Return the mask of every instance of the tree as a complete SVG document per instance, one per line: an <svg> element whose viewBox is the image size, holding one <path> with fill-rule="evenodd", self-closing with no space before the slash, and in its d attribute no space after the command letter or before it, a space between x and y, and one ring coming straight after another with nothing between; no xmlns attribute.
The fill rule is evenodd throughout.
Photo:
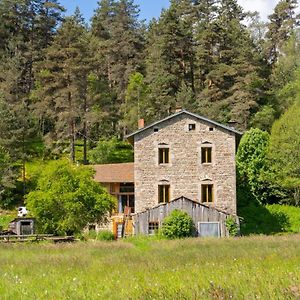
<svg viewBox="0 0 300 300"><path fill-rule="evenodd" d="M123 106L123 114L124 116L123 121L123 125L126 129L126 131L132 131L137 129L138 125L138 120L143 116L145 111L147 111L146 99L148 92L144 79L144 77L141 73L137 72L130 75L129 81L126 92L125 98L125 102Z"/></svg>
<svg viewBox="0 0 300 300"><path fill-rule="evenodd" d="M279 120L275 121L272 128L270 140L270 144L267 155L269 162L269 166L272 172L269 180L274 183L283 187L286 193L285 197L282 197L281 201L296 205L299 205L300 201L300 128L299 124L300 116L300 102L298 97L296 103L289 108L282 116Z"/></svg>
<svg viewBox="0 0 300 300"><path fill-rule="evenodd" d="M138 6L134 4L133 0L122 0L118 1L108 0L101 0L92 21L92 31L93 35L98 41L96 45L97 50L96 54L99 61L95 65L97 71L95 72L98 77L100 82L106 84L105 90L109 92L106 98L109 102L105 108L109 115L109 120L112 127L111 131L116 132L120 135L124 135L124 129L120 124L123 117L122 108L125 101L125 95L129 78L132 73L141 70L142 66L141 58L142 58L144 40L143 35L143 27L140 21L138 20L139 10Z"/></svg>
<svg viewBox="0 0 300 300"><path fill-rule="evenodd" d="M7 207L12 203L14 203L13 198L12 191L15 187L16 177L16 173L12 165L8 152L4 148L0 146L0 207L8 208Z"/></svg>
<svg viewBox="0 0 300 300"><path fill-rule="evenodd" d="M244 134L240 142L236 158L237 162L238 184L238 192L239 206L247 204L252 198L260 203L266 203L268 199L267 187L268 185L263 179L263 174L266 170L266 155L269 142L269 134L259 129L254 129L252 128ZM247 190L250 195L246 195Z"/></svg>
<svg viewBox="0 0 300 300"><path fill-rule="evenodd" d="M37 88L33 96L35 100L34 108L36 114L39 118L41 124L48 123L48 128L43 128L43 134L48 141L59 151L64 151L66 141L69 141L69 147L70 159L75 163L75 141L80 131L83 130L83 136L86 137L85 119L87 110L87 98L88 78L91 68L89 61L91 55L89 49L89 37L80 14L79 10L76 10L75 15L71 17L66 18L62 25L58 30L57 34L51 46L46 49L45 56L45 60L38 65L39 72Z"/></svg>
<svg viewBox="0 0 300 300"><path fill-rule="evenodd" d="M149 91L146 102L147 106L143 116L149 121L162 118L175 109L177 105L186 103L176 103L176 95L184 86L194 94L194 58L193 35L193 9L192 0L180 1L174 0L168 9L164 11L158 20L153 20L150 24L147 35L146 54L146 81ZM184 107L188 109L191 107Z"/></svg>
<svg viewBox="0 0 300 300"><path fill-rule="evenodd" d="M30 192L26 197L26 205L32 214L37 220L40 232L55 234L72 234L80 232L88 223L101 222L113 208L115 204L115 200L97 183L93 179L93 171L87 167L83 166L76 166L64 161L56 161L48 164L41 169L37 181L36 189Z"/></svg>
<svg viewBox="0 0 300 300"><path fill-rule="evenodd" d="M268 25L268 32L266 33L267 43L267 47L266 45L268 59L271 65L273 65L277 62L279 53L282 45L288 40L299 21L297 16L295 16L295 10L297 7L297 0L281 0L276 6L273 13L269 17L270 22Z"/></svg>
<svg viewBox="0 0 300 300"><path fill-rule="evenodd" d="M240 129L244 130L249 126L249 122L253 112L257 110L258 104L264 93L264 81L261 77L261 73L259 59L256 55L255 46L246 27L241 23L245 15L236 0L223 0L218 4L217 14L208 25L199 29L205 31L198 35L200 39L197 54L201 66L206 60L208 63L208 67L204 67L201 79L202 85L201 90L197 94L197 111L201 114L209 117L223 123L233 120L237 122ZM204 37L204 47L202 43Z"/></svg>
<svg viewBox="0 0 300 300"><path fill-rule="evenodd" d="M132 146L127 142L120 141L115 137L109 140L100 140L97 145L94 149L90 151L90 162L94 164L101 164L116 163L133 162L134 159Z"/></svg>

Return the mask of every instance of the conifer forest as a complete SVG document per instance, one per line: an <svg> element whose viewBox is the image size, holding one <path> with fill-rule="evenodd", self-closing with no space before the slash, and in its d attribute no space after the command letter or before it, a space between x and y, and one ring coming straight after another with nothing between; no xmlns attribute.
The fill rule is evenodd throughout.
<svg viewBox="0 0 300 300"><path fill-rule="evenodd" d="M300 201L300 19L296 12L297 0L280 0L266 22L262 20L258 13L251 13L243 10L236 0L170 0L170 8L162 10L161 15L147 23L139 19L139 8L133 0L100 0L91 20L84 20L78 7L72 16L65 16L65 8L56 0L0 0L0 200L2 207L21 200L35 186L28 174L27 165L36 160L56 160L67 156L72 163L86 164L100 162L91 160L100 145L115 145L125 152L124 156L128 162L128 145L123 142L125 136L136 129L141 118L148 124L170 115L179 107L226 125L234 122L236 129L244 133L237 154L238 201L240 211L249 211L249 205L287 204L299 207Z"/></svg>

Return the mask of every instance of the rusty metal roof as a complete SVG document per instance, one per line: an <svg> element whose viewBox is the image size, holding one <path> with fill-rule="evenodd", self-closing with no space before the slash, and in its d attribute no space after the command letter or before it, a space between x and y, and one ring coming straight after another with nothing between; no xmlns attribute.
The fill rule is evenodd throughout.
<svg viewBox="0 0 300 300"><path fill-rule="evenodd" d="M105 183L133 183L134 181L134 163L121 163L117 164L110 164L94 165L92 166L93 168L96 172L94 178L96 182Z"/></svg>

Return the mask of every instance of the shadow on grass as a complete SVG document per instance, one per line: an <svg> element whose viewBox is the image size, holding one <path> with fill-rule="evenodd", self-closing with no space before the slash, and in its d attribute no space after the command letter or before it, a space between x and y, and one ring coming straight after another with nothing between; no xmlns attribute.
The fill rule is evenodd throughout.
<svg viewBox="0 0 300 300"><path fill-rule="evenodd" d="M258 203L254 203L247 206L241 207L238 210L238 215L242 218L241 223L241 231L242 235L257 234L273 234L287 231L290 225L288 217L284 213L280 212L274 213L273 214L264 206Z"/></svg>

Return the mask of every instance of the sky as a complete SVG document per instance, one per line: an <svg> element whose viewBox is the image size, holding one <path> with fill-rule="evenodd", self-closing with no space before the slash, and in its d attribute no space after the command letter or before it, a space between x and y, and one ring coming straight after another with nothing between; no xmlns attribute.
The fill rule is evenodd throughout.
<svg viewBox="0 0 300 300"><path fill-rule="evenodd" d="M162 8L167 8L169 4L169 0L135 0L135 3L140 6L140 19L145 19L148 21L155 17L159 17ZM260 14L263 20L267 20L267 16L271 14L275 6L280 0L238 0L239 4L247 11L258 11ZM60 2L67 10L67 14L72 14L76 6L78 6L87 22L93 14L93 10L97 8L97 0L60 0Z"/></svg>

